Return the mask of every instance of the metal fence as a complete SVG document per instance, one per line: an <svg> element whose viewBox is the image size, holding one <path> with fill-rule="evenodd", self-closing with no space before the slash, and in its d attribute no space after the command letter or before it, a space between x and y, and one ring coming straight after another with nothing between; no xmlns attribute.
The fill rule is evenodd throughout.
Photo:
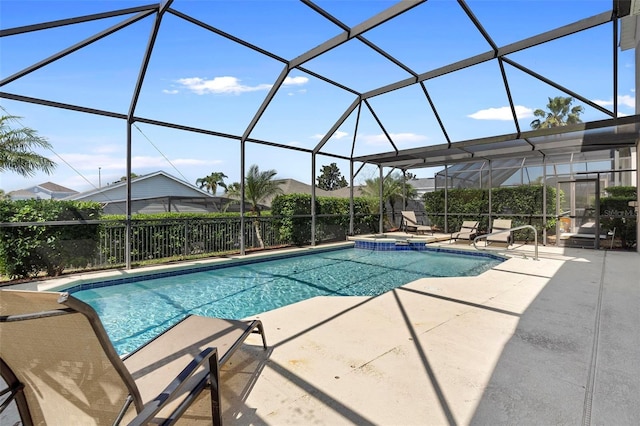
<svg viewBox="0 0 640 426"><path fill-rule="evenodd" d="M131 221L131 263L138 263L165 259L199 257L199 256L240 252L241 244L241 222L239 218L221 218ZM100 265L118 265L126 263L126 224L122 222L108 222L102 226L99 251L96 263ZM291 244L279 237L279 230L274 224L274 217L261 217L259 218L247 218L245 222L244 239L246 249L269 248Z"/></svg>
<svg viewBox="0 0 640 426"><path fill-rule="evenodd" d="M245 251L249 251L310 244L312 216L280 217L279 216L245 217L244 235L241 232L241 217L157 219L131 220L130 248L130 263L134 266L228 254L240 253L243 239ZM1 223L0 230L4 232L3 245L15 245L13 253L18 253L28 246L29 254L5 258L4 262L18 262L31 263L30 267L20 269L32 276L46 271L50 275L55 271L102 269L122 267L127 264L127 226L124 220L110 221L93 220L89 221L76 221L13 223ZM349 233L349 216L325 215L316 219L315 244L344 240ZM372 216L354 221L354 234L368 233L376 230L371 228ZM291 233L291 220L295 220L295 228L305 230L303 237ZM68 231L64 233L55 232L64 228ZM78 232L68 232L69 227ZM282 231L289 225L289 232Z"/></svg>

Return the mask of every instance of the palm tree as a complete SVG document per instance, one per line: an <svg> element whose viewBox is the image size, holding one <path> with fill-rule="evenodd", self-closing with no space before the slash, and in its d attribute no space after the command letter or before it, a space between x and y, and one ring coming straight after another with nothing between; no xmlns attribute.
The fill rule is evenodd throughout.
<svg viewBox="0 0 640 426"><path fill-rule="evenodd" d="M395 206L398 201L402 201L405 197L408 199L414 199L417 195L417 191L412 185L408 184L401 173L392 173L383 180L382 196L383 200L383 213L387 222L389 222L386 213L387 202L391 208L391 218L395 217ZM380 177L365 180L365 186L361 189L361 193L366 196L375 197L379 197ZM412 174L409 174L407 181L414 177Z"/></svg>
<svg viewBox="0 0 640 426"><path fill-rule="evenodd" d="M52 172L56 165L53 161L33 151L34 148L42 148L49 149L52 147L45 138L38 136L37 131L26 127L11 128L10 122L17 122L21 117L6 115L0 116L0 172L11 171L26 177L35 175L37 171L42 171L48 174Z"/></svg>
<svg viewBox="0 0 640 426"><path fill-rule="evenodd" d="M226 191L227 186L223 180L228 177L224 173L220 172L212 172L211 174L202 178L198 178L196 181L196 185L198 185L200 189L206 189L206 191L211 193L215 195L218 187L223 187Z"/></svg>
<svg viewBox="0 0 640 426"><path fill-rule="evenodd" d="M253 222L254 227L259 244L261 249L265 247L260 231L260 223L257 218L261 215L261 205L265 200L283 192L280 186L282 182L273 180L277 172L272 169L261 172L258 166L254 164L250 167L245 179L245 188L244 201L250 203L251 207L250 211L256 218ZM227 187L225 192L229 197L235 199L231 202L240 202L241 196L241 187L239 183L233 183Z"/></svg>
<svg viewBox="0 0 640 426"><path fill-rule="evenodd" d="M547 107L548 111L538 109L534 111L534 117L540 117L532 121L530 125L532 129L540 129L556 127L574 124L582 122L578 115L584 112L584 108L581 106L570 107L574 99L571 97L566 97L558 96L553 98L548 98L549 102L546 107Z"/></svg>

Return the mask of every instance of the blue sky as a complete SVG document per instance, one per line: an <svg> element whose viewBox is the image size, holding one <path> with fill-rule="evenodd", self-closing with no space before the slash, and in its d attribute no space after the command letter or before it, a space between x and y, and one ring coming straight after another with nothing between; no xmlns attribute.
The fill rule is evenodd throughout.
<svg viewBox="0 0 640 426"><path fill-rule="evenodd" d="M163 19L134 115L235 135L242 135L284 67L283 63L195 25L169 13ZM0 188L7 192L51 181L82 192L118 180L125 175L126 123L121 120L1 99L2 113L20 116L22 125L34 128L52 144L53 151L42 152L59 164L52 175L39 174L29 179L9 172L0 175ZM0 88L5 92L126 114L154 19L150 16ZM341 29L303 3L292 0L265 1L175 0L172 8L288 61L342 33ZM431 0L363 34L365 38L419 74L489 51L490 47L457 3L451 0ZM424 82L452 141L456 141L516 132L497 61L490 61ZM354 94L294 68L289 74L249 137L311 150L356 98ZM192 183L214 171L226 173L229 183L240 180L240 144L234 140L137 123L133 128L133 173L143 174L161 170ZM613 104L611 37L613 27L609 24L509 55L510 59L611 110ZM609 10L612 0L517 1L497 0L468 0L468 6L499 47ZM352 40L303 64L304 68L363 93L408 78L412 75L358 40ZM420 87L413 85L369 99L371 107L399 149L445 143L445 139ZM1 80L132 16L130 15L0 38ZM92 1L0 0L0 27L4 29L147 4L145 0ZM320 154L313 172L309 153L246 143L246 164L276 170L279 178L293 178L310 184L323 165L336 162L348 180L349 163ZM350 116L325 146L325 150L344 156L386 152L393 150L373 115L363 107L354 143L356 113ZM528 130L535 109L545 107L548 97L567 95L515 68L505 67L521 130ZM396 3L388 1L343 0L314 2L347 26L356 26ZM618 57L618 114L634 114L635 98L633 51L624 51ZM583 121L609 118L597 109L586 106ZM367 166L355 180L377 176L377 169ZM420 177L431 177L433 169L413 171Z"/></svg>

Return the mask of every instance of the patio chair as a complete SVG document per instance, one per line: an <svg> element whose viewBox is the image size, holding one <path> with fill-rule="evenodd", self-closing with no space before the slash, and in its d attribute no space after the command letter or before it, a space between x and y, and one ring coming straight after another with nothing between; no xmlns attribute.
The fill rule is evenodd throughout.
<svg viewBox="0 0 640 426"><path fill-rule="evenodd" d="M14 399L23 425L40 424L173 424L184 414L208 418L213 425L221 425L219 369L252 332L260 333L266 350L266 341L260 320L245 321L189 316L136 351L122 358L116 353L97 314L92 307L67 293L8 290L0 290L0 372L8 388L0 393L10 395L0 408L0 412ZM192 404L207 387L212 403L202 412L196 413L188 410Z"/></svg>
<svg viewBox="0 0 640 426"><path fill-rule="evenodd" d="M512 221L505 219L494 219L492 228L490 233L497 233L497 234L488 236L486 239L487 244L494 243L504 243L508 246L513 243L513 239L512 232L507 232L512 226Z"/></svg>
<svg viewBox="0 0 640 426"><path fill-rule="evenodd" d="M423 234L429 232L433 235L435 230L432 226L428 225L423 225L418 222L414 211L401 211L402 216L401 229L409 233Z"/></svg>
<svg viewBox="0 0 640 426"><path fill-rule="evenodd" d="M479 221L463 221L459 231L451 234L451 240L457 241L459 239L469 240L473 240L477 234L477 229L479 225Z"/></svg>

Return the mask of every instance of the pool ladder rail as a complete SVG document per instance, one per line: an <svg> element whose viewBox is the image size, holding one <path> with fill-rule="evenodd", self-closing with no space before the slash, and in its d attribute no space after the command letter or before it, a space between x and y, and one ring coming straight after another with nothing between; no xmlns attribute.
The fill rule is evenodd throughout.
<svg viewBox="0 0 640 426"><path fill-rule="evenodd" d="M534 226L530 225L524 225L512 228L506 230L502 230L495 232L478 236L473 239L473 245L476 250L490 250L486 245L486 239L491 236L500 234L509 233L517 230L526 229L532 229L534 232L534 240L535 244L534 253L534 260L538 260L538 241L537 230ZM485 247L478 247L476 243L481 239L485 239Z"/></svg>

